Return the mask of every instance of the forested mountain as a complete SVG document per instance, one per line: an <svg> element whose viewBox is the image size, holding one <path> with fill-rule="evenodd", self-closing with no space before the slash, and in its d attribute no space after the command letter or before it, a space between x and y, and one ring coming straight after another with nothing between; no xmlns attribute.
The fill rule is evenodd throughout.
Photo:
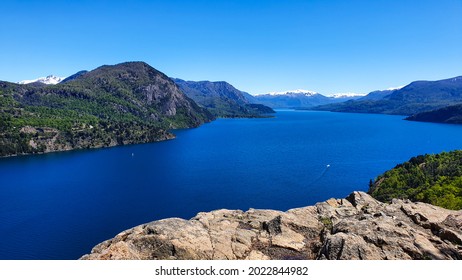
<svg viewBox="0 0 462 280"><path fill-rule="evenodd" d="M462 102L462 76L458 77L436 81L419 81L413 82L403 88L395 90L381 98L367 98L335 104L331 104L315 107L314 110L320 110L340 112L375 113L406 115L411 115L444 107L457 104Z"/></svg>
<svg viewBox="0 0 462 280"><path fill-rule="evenodd" d="M56 85L23 85L0 81L0 156L67 150L79 148L103 147L133 143L140 143L168 139L174 137L166 130L174 128L194 127L213 119L212 115L182 93L175 83L162 73L143 62L128 62L110 66L106 65L89 72L85 72Z"/></svg>
<svg viewBox="0 0 462 280"><path fill-rule="evenodd" d="M254 104L255 100L247 93L241 91L226 82L194 81L186 81L179 79L173 79L184 93L198 104L208 109L215 117L257 117L263 114L274 113L274 111L270 108L260 104Z"/></svg>

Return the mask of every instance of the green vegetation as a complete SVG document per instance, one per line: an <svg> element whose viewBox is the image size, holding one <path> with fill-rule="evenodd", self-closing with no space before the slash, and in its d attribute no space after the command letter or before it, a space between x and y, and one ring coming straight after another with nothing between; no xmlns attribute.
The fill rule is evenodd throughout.
<svg viewBox="0 0 462 280"><path fill-rule="evenodd" d="M270 108L260 104L252 104L238 105L222 104L224 103L219 104L220 101L214 103L204 105L204 109L205 108L212 113L212 115L218 118L258 118L271 117L265 114L275 114L274 110L270 109Z"/></svg>
<svg viewBox="0 0 462 280"><path fill-rule="evenodd" d="M319 217L320 222L321 222L328 231L332 231L333 227L333 223L331 219L331 218L323 216L321 217Z"/></svg>
<svg viewBox="0 0 462 280"><path fill-rule="evenodd" d="M409 199L413 201L420 201L443 207L449 209L462 209L462 150L450 152L444 152L440 154L419 156L411 158L409 161L398 165L394 168L377 177L374 182L370 182L370 186L369 193L378 200L390 202L393 198Z"/></svg>
<svg viewBox="0 0 462 280"><path fill-rule="evenodd" d="M445 123L458 124L462 124L462 103L457 105L449 106L441 108L441 109L424 112L410 116L405 120L417 121L430 122Z"/></svg>
<svg viewBox="0 0 462 280"><path fill-rule="evenodd" d="M0 82L0 156L14 155L83 148L103 147L133 143L143 143L172 138L167 129L194 127L212 119L211 114L186 97L167 76L142 62L131 62L112 66L103 66L89 72L84 73L67 82L52 86L22 85L4 82Z"/></svg>

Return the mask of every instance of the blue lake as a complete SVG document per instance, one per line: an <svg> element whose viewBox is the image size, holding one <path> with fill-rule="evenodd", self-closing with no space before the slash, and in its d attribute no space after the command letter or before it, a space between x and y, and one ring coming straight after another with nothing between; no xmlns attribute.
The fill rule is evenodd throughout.
<svg viewBox="0 0 462 280"><path fill-rule="evenodd" d="M354 190L367 190L369 180L415 155L462 149L462 126L403 121L401 116L301 111L278 111L275 118L261 119L221 119L194 129L174 131L178 138L169 141L104 149L77 151L0 159L0 259L76 259L89 252L94 245L115 235L125 229L154 220L170 217L192 218L197 212L225 208L231 209L266 208L283 210L308 205L334 197L344 197Z"/></svg>

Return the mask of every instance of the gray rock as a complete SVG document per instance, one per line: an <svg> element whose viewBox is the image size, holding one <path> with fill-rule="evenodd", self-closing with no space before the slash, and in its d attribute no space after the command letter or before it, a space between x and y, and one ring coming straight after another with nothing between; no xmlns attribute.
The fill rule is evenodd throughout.
<svg viewBox="0 0 462 280"><path fill-rule="evenodd" d="M250 209L246 212L238 210L218 210L199 214L190 220L174 218L157 221L135 227L119 234L115 237L94 247L91 253L83 256L83 260L98 259L259 259L342 259L348 260L409 259L462 259L462 211L453 211L422 203L415 203L396 199L390 204L380 202L363 192L354 192L345 199L330 199L312 206L282 211Z"/></svg>

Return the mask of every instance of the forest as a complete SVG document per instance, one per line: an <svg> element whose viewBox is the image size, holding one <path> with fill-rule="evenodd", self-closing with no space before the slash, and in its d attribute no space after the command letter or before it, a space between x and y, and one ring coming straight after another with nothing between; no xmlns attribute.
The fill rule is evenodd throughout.
<svg viewBox="0 0 462 280"><path fill-rule="evenodd" d="M409 199L412 201L421 201L449 209L457 210L462 209L462 150L447 152L443 152L439 154L425 155L420 155L412 158L408 161L399 165L379 176L375 180L371 180L369 184L369 193L378 200L389 202L394 198Z"/></svg>

